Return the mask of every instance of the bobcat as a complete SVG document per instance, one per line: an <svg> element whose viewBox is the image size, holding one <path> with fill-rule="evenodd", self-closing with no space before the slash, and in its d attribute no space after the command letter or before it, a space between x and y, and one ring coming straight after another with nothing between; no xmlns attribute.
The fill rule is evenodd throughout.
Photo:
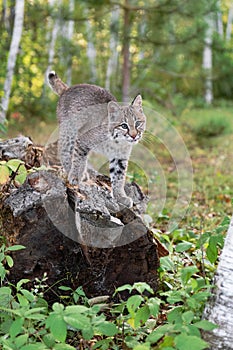
<svg viewBox="0 0 233 350"><path fill-rule="evenodd" d="M137 143L141 138L146 126L146 118L143 112L142 105L142 99L140 95L136 96L130 105L126 106L122 106L118 104L114 96L104 89L96 85L80 84L69 87L53 71L48 74L48 82L53 91L60 97L57 107L57 115L59 123L59 152L62 165L68 176L68 180L70 184L75 185L79 184L85 179L88 153L92 150L96 152L104 154L109 159L110 165L110 174L112 189L112 194L119 202L128 207L133 205L132 199L127 196L124 189L126 172L129 158L133 145Z"/></svg>

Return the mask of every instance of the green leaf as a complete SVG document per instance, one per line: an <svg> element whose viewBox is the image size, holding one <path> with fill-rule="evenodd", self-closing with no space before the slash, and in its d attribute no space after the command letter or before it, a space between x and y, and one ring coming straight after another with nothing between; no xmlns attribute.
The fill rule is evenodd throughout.
<svg viewBox="0 0 233 350"><path fill-rule="evenodd" d="M182 307L180 306L178 306L176 307L170 311L168 312L167 316L168 322L173 323L173 322L176 323L182 324Z"/></svg>
<svg viewBox="0 0 233 350"><path fill-rule="evenodd" d="M91 323L89 318L86 316L81 314L77 314L77 315L68 316L64 316L64 321L71 326L78 330L82 330L82 329L91 327Z"/></svg>
<svg viewBox="0 0 233 350"><path fill-rule="evenodd" d="M63 312L64 308L64 305L57 302L53 304L52 308L55 312L59 314Z"/></svg>
<svg viewBox="0 0 233 350"><path fill-rule="evenodd" d="M190 242L182 242L178 244L177 243L175 250L177 252L183 252L188 250L194 245Z"/></svg>
<svg viewBox="0 0 233 350"><path fill-rule="evenodd" d="M128 290L130 293L133 289L132 285L126 284L124 285L119 287L115 290L114 295L119 292L127 290Z"/></svg>
<svg viewBox="0 0 233 350"><path fill-rule="evenodd" d="M46 350L48 349L44 344L37 342L39 343L37 343L26 345L20 348L20 350Z"/></svg>
<svg viewBox="0 0 233 350"><path fill-rule="evenodd" d="M29 302L33 302L35 299L34 295L32 295L34 294L25 289L23 289L19 291L26 297L26 298Z"/></svg>
<svg viewBox="0 0 233 350"><path fill-rule="evenodd" d="M70 346L72 345L64 344L55 344L55 347L54 345L53 349L58 350L76 350L76 347Z"/></svg>
<svg viewBox="0 0 233 350"><path fill-rule="evenodd" d="M10 177L10 173L9 168L5 165L0 165L0 185L2 185L8 182L8 181Z"/></svg>
<svg viewBox="0 0 233 350"><path fill-rule="evenodd" d="M12 257L7 255L5 258L6 258L6 261L8 265L10 268L13 267L14 263L13 259L12 258Z"/></svg>
<svg viewBox="0 0 233 350"><path fill-rule="evenodd" d="M117 327L113 323L106 321L103 322L96 327L95 326L95 330L98 330L101 334L102 335L108 336L112 336L116 335L118 331Z"/></svg>
<svg viewBox="0 0 233 350"><path fill-rule="evenodd" d="M210 331L216 328L217 328L219 327L215 324L209 321L205 320L201 320L201 321L194 323L193 325L196 327L206 331Z"/></svg>
<svg viewBox="0 0 233 350"><path fill-rule="evenodd" d="M46 321L46 326L50 328L52 334L56 340L63 342L65 341L67 334L67 327L65 322L62 316L58 314L52 313L54 314L50 314Z"/></svg>
<svg viewBox="0 0 233 350"><path fill-rule="evenodd" d="M163 257L161 257L160 260L160 266L162 270L167 271L173 271L175 270L173 261L167 256Z"/></svg>
<svg viewBox="0 0 233 350"><path fill-rule="evenodd" d="M219 235L214 235L210 237L208 246L206 251L207 257L211 263L215 263L218 257L218 251Z"/></svg>
<svg viewBox="0 0 233 350"><path fill-rule="evenodd" d="M12 159L8 161L7 164L8 168L12 170L14 172L23 164L25 163L21 160L17 159Z"/></svg>
<svg viewBox="0 0 233 350"><path fill-rule="evenodd" d="M21 245L14 245L9 247L5 250L8 251L16 251L21 250L27 248L25 246ZM30 281L29 279L28 281Z"/></svg>
<svg viewBox="0 0 233 350"><path fill-rule="evenodd" d="M82 330L82 335L85 340L89 340L94 336L94 332L92 327L88 328L86 328Z"/></svg>
<svg viewBox="0 0 233 350"><path fill-rule="evenodd" d="M9 333L12 338L15 338L20 332L21 334L23 323L24 323L24 319L22 318L17 318L11 325Z"/></svg>
<svg viewBox="0 0 233 350"><path fill-rule="evenodd" d="M27 342L29 335L27 334L21 334L23 335L19 335L15 340L15 343L17 347L17 348L21 349L22 346Z"/></svg>
<svg viewBox="0 0 233 350"><path fill-rule="evenodd" d="M97 341L93 347L92 345L92 349L94 350L96 349L107 350L111 349L111 348L110 344L112 343L112 339L102 339L104 340Z"/></svg>
<svg viewBox="0 0 233 350"><path fill-rule="evenodd" d="M136 312L135 319L135 327L138 327L142 325L147 321L150 316L150 311L148 305L146 305L142 307Z"/></svg>
<svg viewBox="0 0 233 350"><path fill-rule="evenodd" d="M194 317L194 313L190 310L185 312L182 314L182 320L183 320L185 324L190 324L192 321Z"/></svg>
<svg viewBox="0 0 233 350"><path fill-rule="evenodd" d="M132 289L135 289L141 294L145 292L146 291L152 294L154 294L154 291L147 283L143 282L138 282L134 283L132 287L134 288Z"/></svg>
<svg viewBox="0 0 233 350"><path fill-rule="evenodd" d="M193 350L200 350L208 348L208 343L203 340L202 339L195 336L191 336L186 334L181 334L177 336L176 336L174 340L176 346L178 350L188 350L186 349Z"/></svg>
<svg viewBox="0 0 233 350"><path fill-rule="evenodd" d="M189 280L191 276L197 272L198 272L198 268L195 266L187 266L183 268L182 267L181 274L181 278L183 285L186 285Z"/></svg>
<svg viewBox="0 0 233 350"><path fill-rule="evenodd" d="M167 300L167 301L169 304L173 304L178 302L183 301L182 291L170 291L166 293L168 295Z"/></svg>
<svg viewBox="0 0 233 350"><path fill-rule="evenodd" d="M134 350L150 350L150 343L148 342L144 342L146 343L136 345L133 349Z"/></svg>
<svg viewBox="0 0 233 350"><path fill-rule="evenodd" d="M135 312L138 308L143 300L142 296L138 295L133 295L135 296L132 296L128 299L126 304L128 311L131 314L132 318L135 314Z"/></svg>
<svg viewBox="0 0 233 350"><path fill-rule="evenodd" d="M89 308L83 305L70 305L72 306L67 306L64 312L64 315L69 315L71 316L72 314L76 315L74 314L84 313L88 311L89 310L90 310Z"/></svg>
<svg viewBox="0 0 233 350"><path fill-rule="evenodd" d="M158 298L150 298L147 303L148 307L149 307L150 313L152 316L157 317L159 313L160 303L161 305L161 300Z"/></svg>
<svg viewBox="0 0 233 350"><path fill-rule="evenodd" d="M50 334L45 334L42 339L43 339L43 341L48 348L53 348L55 344L55 339L52 334L48 333Z"/></svg>

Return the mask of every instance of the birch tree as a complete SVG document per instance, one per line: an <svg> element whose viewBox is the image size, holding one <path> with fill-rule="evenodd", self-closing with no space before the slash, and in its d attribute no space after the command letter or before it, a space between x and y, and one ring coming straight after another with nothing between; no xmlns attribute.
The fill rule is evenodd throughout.
<svg viewBox="0 0 233 350"><path fill-rule="evenodd" d="M90 66L90 71L91 75L90 80L92 83L95 83L97 79L96 60L97 53L96 50L93 40L94 36L92 25L88 17L89 17L88 11L86 8L84 11L85 16L88 18L86 22L87 40L87 56Z"/></svg>
<svg viewBox="0 0 233 350"><path fill-rule="evenodd" d="M203 70L205 75L204 90L204 96L205 102L210 105L213 101L213 93L212 72L212 45L213 25L212 16L211 16L206 19L207 24L207 28L204 40L203 61Z"/></svg>
<svg viewBox="0 0 233 350"><path fill-rule="evenodd" d="M45 86L47 83L47 77L49 72L51 71L54 59L55 53L55 46L58 34L60 23L59 24L60 20L58 16L57 16L53 24L52 28L51 37L48 50L48 65L46 70L44 79L45 81ZM61 0L49 0L49 6L50 4L51 8L57 6L57 8L59 8L61 4Z"/></svg>
<svg viewBox="0 0 233 350"><path fill-rule="evenodd" d="M232 29L233 13L233 3L232 0L230 6L229 10L227 23L226 32L226 41L230 41L231 37Z"/></svg>
<svg viewBox="0 0 233 350"><path fill-rule="evenodd" d="M66 76L67 85L70 86L72 82L72 57L70 52L68 52L67 57L67 78ZM68 22L66 37L67 41L71 42L73 36L74 30L74 22L71 18ZM69 12L71 16L74 12L75 6L74 0L69 0Z"/></svg>
<svg viewBox="0 0 233 350"><path fill-rule="evenodd" d="M222 17L221 4L220 0L217 3L217 9L218 7L217 11L216 16L217 14L216 24L216 28L217 32L222 39L224 37L224 33Z"/></svg>
<svg viewBox="0 0 233 350"><path fill-rule="evenodd" d="M218 325L218 328L204 334L204 338L210 343L210 350L232 350L233 348L233 300L233 218L229 227L224 246L219 262L215 278L216 289L214 291L214 295L206 306L203 317Z"/></svg>
<svg viewBox="0 0 233 350"><path fill-rule="evenodd" d="M24 0L16 0L15 9L15 16L12 36L10 48L8 57L7 68L6 76L4 84L4 89L3 87L4 92L3 96L1 100L0 121L2 123L5 121L6 115L8 109L11 90L12 81L14 73L15 65L16 61L23 28L24 12Z"/></svg>

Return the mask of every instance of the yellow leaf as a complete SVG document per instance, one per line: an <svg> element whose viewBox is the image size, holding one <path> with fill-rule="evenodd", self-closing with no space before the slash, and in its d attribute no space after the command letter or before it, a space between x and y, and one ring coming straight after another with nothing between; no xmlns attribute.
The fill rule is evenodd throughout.
<svg viewBox="0 0 233 350"><path fill-rule="evenodd" d="M8 179L9 181L10 173L9 168L5 165L0 165L0 183L1 185L7 183Z"/></svg>
<svg viewBox="0 0 233 350"><path fill-rule="evenodd" d="M135 329L135 320L132 318L131 318L127 320L127 322L131 327Z"/></svg>

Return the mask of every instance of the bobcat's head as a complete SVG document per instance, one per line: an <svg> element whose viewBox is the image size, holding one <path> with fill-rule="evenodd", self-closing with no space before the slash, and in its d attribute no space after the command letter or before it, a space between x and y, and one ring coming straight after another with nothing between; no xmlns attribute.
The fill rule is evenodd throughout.
<svg viewBox="0 0 233 350"><path fill-rule="evenodd" d="M146 118L143 112L142 105L142 100L141 95L137 95L130 105L126 106L120 106L117 102L111 101L108 104L108 114L110 126L110 131L113 139L118 142L126 141L130 143L137 143L141 138L146 126Z"/></svg>

